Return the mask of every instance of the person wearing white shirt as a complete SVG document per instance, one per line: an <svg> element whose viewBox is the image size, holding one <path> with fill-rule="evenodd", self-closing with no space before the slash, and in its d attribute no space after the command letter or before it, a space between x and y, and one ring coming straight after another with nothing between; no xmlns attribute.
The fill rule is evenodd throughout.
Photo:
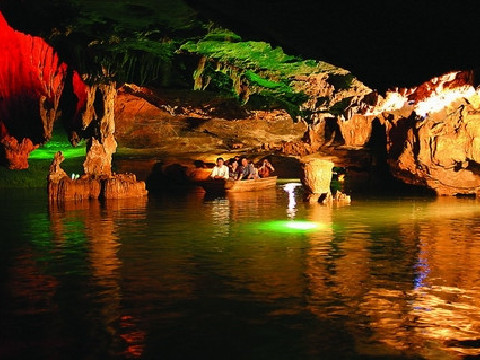
<svg viewBox="0 0 480 360"><path fill-rule="evenodd" d="M212 179L223 179L228 180L229 178L229 168L225 165L224 164L224 159L220 157L216 159L216 165L213 169L211 175Z"/></svg>

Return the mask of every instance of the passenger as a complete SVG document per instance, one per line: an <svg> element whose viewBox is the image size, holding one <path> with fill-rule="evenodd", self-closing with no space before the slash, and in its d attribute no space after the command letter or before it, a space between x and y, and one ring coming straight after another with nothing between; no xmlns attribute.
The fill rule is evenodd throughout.
<svg viewBox="0 0 480 360"><path fill-rule="evenodd" d="M225 164L224 166L224 162L223 158L220 157L216 159L216 165L213 169L211 175L211 177L215 180L221 179L225 179L225 180L229 179L229 169Z"/></svg>
<svg viewBox="0 0 480 360"><path fill-rule="evenodd" d="M244 157L243 156L241 160L240 175L238 180L247 179L254 179L258 177L257 172L257 170L254 165L248 162L247 158Z"/></svg>
<svg viewBox="0 0 480 360"><path fill-rule="evenodd" d="M230 177L231 180L238 180L240 173L240 168L237 160L236 159L232 159L231 162L229 169Z"/></svg>
<svg viewBox="0 0 480 360"><path fill-rule="evenodd" d="M264 159L263 162L262 167L261 165L258 169L258 176L262 178L270 176L270 173L275 171L275 169L272 164L271 165L267 159Z"/></svg>

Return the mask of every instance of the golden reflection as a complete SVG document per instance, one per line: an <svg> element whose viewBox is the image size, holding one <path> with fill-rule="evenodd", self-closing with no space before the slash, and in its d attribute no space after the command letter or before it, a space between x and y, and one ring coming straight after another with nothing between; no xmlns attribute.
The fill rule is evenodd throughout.
<svg viewBox="0 0 480 360"><path fill-rule="evenodd" d="M118 227L119 222L143 220L145 217L146 197L109 200L103 203L98 201L50 203L49 208L50 224L56 243L60 245L65 244L69 238L82 236L88 244L88 252L94 285L101 289L102 296L95 301L101 304L99 317L103 323L105 329L111 337L111 352L115 353L122 352L122 339L126 344L126 350L123 352L131 358L140 358L143 351L145 333L133 326L132 316L122 314L120 303L122 292L119 283L121 279L120 271L122 266L118 253L120 249ZM80 232L73 235L72 232ZM124 319L130 319L129 323ZM120 323L120 329L116 326Z"/></svg>
<svg viewBox="0 0 480 360"><path fill-rule="evenodd" d="M285 249L284 235L267 231L263 236L259 237L255 229L251 228L252 234L251 238L244 236L236 238L238 227L247 226L253 213L255 218L266 219L272 219L274 209L278 200L276 188L259 192L243 193L229 193L227 197L229 201L232 227L232 235L235 240L229 249L235 252L235 256L227 258L229 272L228 277L232 278L232 286L240 287L248 291L245 296L254 297L262 301L272 302L292 298L301 298L304 287L304 278L298 274L297 269L302 267L303 258L302 241L293 244ZM280 305L268 315L275 316L298 313L301 309L293 307L284 307Z"/></svg>
<svg viewBox="0 0 480 360"><path fill-rule="evenodd" d="M310 287L309 308L317 316L326 318L335 315L345 315L347 319L346 327L355 338L356 352L378 356L390 356L406 354L418 354L427 359L452 358L465 355L480 356L480 261L480 220L474 215L479 213L478 202L440 198L436 201L415 203L408 213L402 213L395 222L392 216L386 232L384 226L377 228L377 223L350 217L352 223L343 230L334 228L330 234L311 234L310 239L311 244L307 260L307 273ZM332 214L328 207L313 207L310 213L313 221L331 221ZM398 281L403 277L411 273L411 281Z"/></svg>
<svg viewBox="0 0 480 360"><path fill-rule="evenodd" d="M208 209L211 213L211 219L213 230L212 237L216 237L229 236L230 232L230 202L228 198L218 198L211 201L212 206Z"/></svg>
<svg viewBox="0 0 480 360"><path fill-rule="evenodd" d="M229 200L231 209L231 216L233 221L239 220L253 214L258 214L262 219L264 215L270 214L275 203L277 194L275 189L268 189L264 191L236 193L227 193L227 199Z"/></svg>

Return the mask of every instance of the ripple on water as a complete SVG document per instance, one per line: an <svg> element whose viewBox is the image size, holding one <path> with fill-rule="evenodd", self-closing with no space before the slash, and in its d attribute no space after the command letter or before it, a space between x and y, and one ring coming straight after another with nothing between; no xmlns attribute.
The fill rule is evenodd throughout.
<svg viewBox="0 0 480 360"><path fill-rule="evenodd" d="M373 358L384 357L445 359L480 355L480 207L477 202L454 199L436 199L354 200L349 206L330 206L302 203L300 186L287 193L281 186L274 192L207 198L201 193L153 197L148 200L107 203L90 202L49 207L43 197L18 194L1 194L11 207L0 209L3 232L0 247L0 272L5 280L1 289L0 317L7 326L0 329L0 336L9 344L29 343L31 347L9 346L9 355L20 358L33 354L47 358L52 353L77 352L81 358L115 358L189 357L200 354L216 358L220 354L237 354L246 358L268 357L279 358Z"/></svg>

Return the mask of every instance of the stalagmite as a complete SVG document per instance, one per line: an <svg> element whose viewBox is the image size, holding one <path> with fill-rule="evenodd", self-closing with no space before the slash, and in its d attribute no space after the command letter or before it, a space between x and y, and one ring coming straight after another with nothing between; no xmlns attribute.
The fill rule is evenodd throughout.
<svg viewBox="0 0 480 360"><path fill-rule="evenodd" d="M330 187L332 172L334 165L330 160L314 158L305 158L302 160L303 176L301 179L303 185L305 189L305 201L313 203L326 198L330 193Z"/></svg>
<svg viewBox="0 0 480 360"><path fill-rule="evenodd" d="M87 140L87 154L83 165L85 174L94 176L111 175L111 166L112 154L116 151L117 145L114 135L115 129L114 113L115 105L116 91L115 82L107 85L95 85L90 88L89 95L87 99L86 110L82 118L83 128L85 131L85 137L91 135Z"/></svg>

